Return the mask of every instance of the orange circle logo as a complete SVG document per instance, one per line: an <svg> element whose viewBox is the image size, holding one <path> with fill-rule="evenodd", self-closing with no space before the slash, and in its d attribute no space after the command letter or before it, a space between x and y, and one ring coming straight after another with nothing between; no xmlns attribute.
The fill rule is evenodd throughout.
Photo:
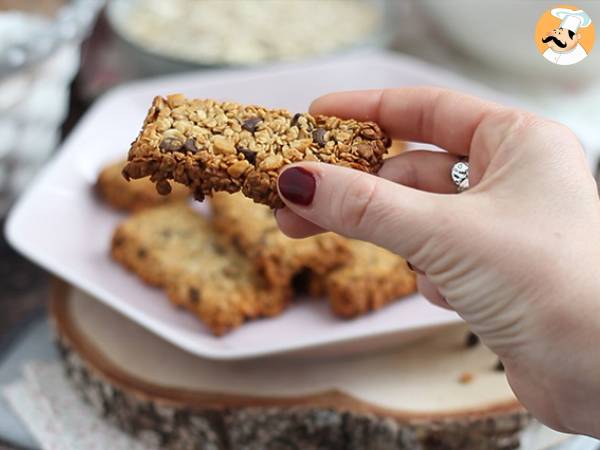
<svg viewBox="0 0 600 450"><path fill-rule="evenodd" d="M587 57L591 51L595 40L595 29L591 18L585 11L574 6L560 5L545 12L538 21L535 32L535 42L539 51L546 60L558 65L570 65L578 63Z"/></svg>

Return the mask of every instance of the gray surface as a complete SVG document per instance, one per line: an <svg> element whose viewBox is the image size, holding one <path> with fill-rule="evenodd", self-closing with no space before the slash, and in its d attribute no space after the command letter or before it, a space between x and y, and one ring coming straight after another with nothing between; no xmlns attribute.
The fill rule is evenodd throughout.
<svg viewBox="0 0 600 450"><path fill-rule="evenodd" d="M53 360L59 356L52 342L52 333L45 317L40 317L28 325L21 336L8 352L4 354L0 360L0 387L8 384L20 378L22 365L29 360ZM13 414L3 396L0 396L0 436L4 441L28 448L37 448L37 444L21 421Z"/></svg>

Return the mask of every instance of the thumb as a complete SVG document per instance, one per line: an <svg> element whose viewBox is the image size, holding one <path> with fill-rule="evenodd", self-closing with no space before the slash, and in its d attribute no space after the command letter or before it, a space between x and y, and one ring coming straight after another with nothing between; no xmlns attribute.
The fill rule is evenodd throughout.
<svg viewBox="0 0 600 450"><path fill-rule="evenodd" d="M286 167L279 176L278 187L280 195L286 205L293 213L322 228L353 238L372 242L411 260L420 250L428 246L442 226L446 227L451 216L447 204L451 197L426 192L410 188L370 174L343 167L320 163L303 162ZM418 258L414 261L419 264Z"/></svg>

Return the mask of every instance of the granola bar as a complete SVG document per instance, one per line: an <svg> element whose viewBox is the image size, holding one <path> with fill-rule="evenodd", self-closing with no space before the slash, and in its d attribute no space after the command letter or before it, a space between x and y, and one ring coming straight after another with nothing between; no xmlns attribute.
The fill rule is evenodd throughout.
<svg viewBox="0 0 600 450"><path fill-rule="evenodd" d="M213 224L225 239L237 248L250 259L260 273L273 285L289 285L293 277L305 268L316 274L323 274L340 265L348 259L350 255L346 239L332 233L323 234L303 239L291 239L284 235L278 228L273 212L268 207L254 203L240 194L216 193L211 200L213 212Z"/></svg>
<svg viewBox="0 0 600 450"><path fill-rule="evenodd" d="M157 193L153 184L148 179L133 180L128 183L122 176L122 170L126 161L121 161L109 165L103 168L98 176L95 188L96 191L105 203L118 210L129 211L137 211L146 208L177 201L183 201L190 197L190 192L185 186L179 185L175 185L169 196L162 196Z"/></svg>
<svg viewBox="0 0 600 450"><path fill-rule="evenodd" d="M372 173L379 169L390 141L376 123L305 114L293 114L285 110L272 110L257 106L243 106L237 103L208 100L191 100L178 93L167 97L156 97L145 119L143 128L131 147L123 174L129 180L150 176L160 194L171 192L170 179L189 186L198 200L217 191L241 192L256 202L278 208L284 205L277 192L276 182L279 171L284 165L300 161L318 161L345 166Z"/></svg>
<svg viewBox="0 0 600 450"><path fill-rule="evenodd" d="M283 310L291 294L288 286L272 287L260 276L249 261L235 249L220 241L207 220L185 204L177 203L149 209L136 213L121 224L114 234L111 253L115 260L131 270L148 283L163 288L172 302L188 309L197 315L215 335L220 335L240 325L246 320L260 317L277 315Z"/></svg>
<svg viewBox="0 0 600 450"><path fill-rule="evenodd" d="M310 281L309 292L313 295L327 295L333 312L339 316L349 318L365 314L372 310L378 309L391 302L416 291L416 281L414 273L409 269L404 259L382 248L366 242L354 240L349 240L352 256L347 264L330 272L323 276L313 275Z"/></svg>

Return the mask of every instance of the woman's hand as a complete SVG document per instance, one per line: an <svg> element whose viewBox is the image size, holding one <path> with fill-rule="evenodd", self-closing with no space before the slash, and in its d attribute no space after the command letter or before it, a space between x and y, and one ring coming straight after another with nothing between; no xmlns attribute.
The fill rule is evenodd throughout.
<svg viewBox="0 0 600 450"><path fill-rule="evenodd" d="M403 256L417 269L419 290L433 303L455 309L491 349L502 358L510 384L522 403L543 422L562 431L600 435L600 205L596 187L580 145L573 133L563 126L523 111L512 109L449 91L429 87L331 94L314 101L310 112L377 121L393 138L435 144L447 152L413 151L388 159L377 177L337 166L315 163L303 163L287 167L279 177L279 191L287 206L276 214L281 230L293 237L304 237L327 229L350 237L370 241ZM451 166L461 157L469 157L471 189L458 195L450 176Z"/></svg>

